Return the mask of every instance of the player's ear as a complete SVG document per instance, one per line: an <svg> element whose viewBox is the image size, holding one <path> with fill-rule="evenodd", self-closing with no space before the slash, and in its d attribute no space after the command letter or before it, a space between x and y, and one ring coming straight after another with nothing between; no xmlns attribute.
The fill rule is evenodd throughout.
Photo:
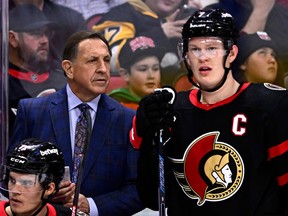
<svg viewBox="0 0 288 216"><path fill-rule="evenodd" d="M50 195L55 192L55 183L54 182L50 182L46 187L45 190L44 197L48 197Z"/></svg>
<svg viewBox="0 0 288 216"><path fill-rule="evenodd" d="M230 51L228 57L229 55L229 63L231 63L236 59L238 52L238 47L235 45L233 45L231 50Z"/></svg>

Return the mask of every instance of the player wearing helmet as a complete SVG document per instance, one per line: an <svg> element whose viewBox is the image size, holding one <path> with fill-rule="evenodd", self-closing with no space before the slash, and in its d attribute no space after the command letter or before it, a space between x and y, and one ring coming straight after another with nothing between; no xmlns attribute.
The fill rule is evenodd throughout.
<svg viewBox="0 0 288 216"><path fill-rule="evenodd" d="M238 83L233 76L231 66L238 54L237 39L238 35L233 18L230 14L220 9L209 9L196 11L183 26L182 39L179 47L188 71L188 80L199 88L177 93L174 104L170 102L174 95L168 90L157 91L142 99L136 114L130 134L131 141L134 147L140 150L137 185L141 199L148 207L154 209L158 208L157 192L158 188L158 170L159 164L157 143L164 144L165 178L165 202L169 216L208 215L234 216L253 215L287 215L288 199L288 114L288 91L283 88L269 84ZM155 139L155 132L160 135L159 130L163 134Z"/></svg>
<svg viewBox="0 0 288 216"><path fill-rule="evenodd" d="M2 190L8 190L9 196L9 201L4 201L0 202L0 215L4 215L15 216L19 215L26 216L54 216L58 215L65 216L71 215L71 210L67 207L51 204L48 203L55 194L57 193L59 184L63 177L64 171L64 159L61 150L50 142L45 142L31 138L23 141L12 150L7 156L6 164L3 168L1 187Z"/></svg>

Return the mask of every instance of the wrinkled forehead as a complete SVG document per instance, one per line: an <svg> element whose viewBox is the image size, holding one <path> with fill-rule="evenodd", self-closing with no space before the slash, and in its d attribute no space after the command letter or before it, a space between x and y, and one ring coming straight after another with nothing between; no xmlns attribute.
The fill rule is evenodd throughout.
<svg viewBox="0 0 288 216"><path fill-rule="evenodd" d="M216 44L223 45L223 42L221 38L219 37L193 37L189 39L189 45L193 44L194 45L204 44L202 45L210 44L208 45L212 44Z"/></svg>

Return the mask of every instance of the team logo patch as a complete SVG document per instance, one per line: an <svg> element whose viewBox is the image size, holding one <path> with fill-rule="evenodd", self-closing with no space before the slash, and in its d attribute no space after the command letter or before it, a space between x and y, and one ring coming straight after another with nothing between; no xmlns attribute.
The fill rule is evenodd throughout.
<svg viewBox="0 0 288 216"><path fill-rule="evenodd" d="M31 73L30 77L31 75L31 79L34 83L35 82L38 80L38 75L35 73Z"/></svg>
<svg viewBox="0 0 288 216"><path fill-rule="evenodd" d="M272 90L287 90L285 88L274 84L268 83L264 83L264 86L269 89Z"/></svg>
<svg viewBox="0 0 288 216"><path fill-rule="evenodd" d="M196 205L200 206L203 205L206 201L215 202L227 199L235 194L242 184L244 177L244 165L242 159L236 150L231 146L229 144L218 141L219 132L213 132L202 135L191 143L186 150L182 159L177 159L171 158L174 174L178 183L184 192L189 198L198 200Z"/></svg>

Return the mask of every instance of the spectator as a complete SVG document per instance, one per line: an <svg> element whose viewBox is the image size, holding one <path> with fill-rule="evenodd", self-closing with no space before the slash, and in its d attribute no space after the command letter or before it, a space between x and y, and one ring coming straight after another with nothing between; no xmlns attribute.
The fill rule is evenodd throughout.
<svg viewBox="0 0 288 216"><path fill-rule="evenodd" d="M242 35L243 33L252 34L258 31L263 31L267 32L277 47L277 51L280 69L279 76L283 76L283 72L284 73L288 71L288 43L284 42L288 40L288 9L279 3L276 2L276 0L268 0L264 2L261 0L222 0L217 4L213 4L207 7L212 8L222 8L231 14L235 18L238 29L241 30Z"/></svg>
<svg viewBox="0 0 288 216"><path fill-rule="evenodd" d="M53 58L58 60L60 68L61 66L61 60L64 46L69 36L76 32L80 30L87 30L86 22L82 14L72 9L55 3L50 0L10 0L10 10L16 5L29 3L33 4L39 8L45 15L49 20L55 22L55 35L51 41L50 46L51 54Z"/></svg>
<svg viewBox="0 0 288 216"><path fill-rule="evenodd" d="M78 205L79 210L94 216L101 215L131 215L143 209L142 205L139 199L135 184L137 173L136 162L139 154L132 147L129 140L129 131L131 127L134 111L123 106L104 93L109 82L111 51L107 41L101 35L88 31L81 31L72 35L67 42L63 54L62 66L67 77L67 87L45 97L20 100L14 128L8 151L12 149L17 141L29 137L35 137L55 143L63 152L66 165L70 167L71 175L75 171L73 167L75 144L76 122L80 112L78 106L83 103L88 104L92 122L91 142L89 142L87 151L83 153L85 158L81 185L75 186L81 186ZM53 201L56 202L61 201L64 205L72 207L72 200L69 193L74 189L75 185L69 181L60 183L60 189Z"/></svg>
<svg viewBox="0 0 288 216"><path fill-rule="evenodd" d="M263 83L267 82L283 86L284 85L282 77L277 79L278 73L278 66L276 52L276 47L272 40L266 32L257 32L253 34L245 34L241 36L238 42L239 52L236 60L233 67L235 66L235 70L234 74L238 76L239 81L246 82ZM282 81L282 83L278 82Z"/></svg>
<svg viewBox="0 0 288 216"><path fill-rule="evenodd" d="M129 0L125 3L113 8L106 14L102 18L93 28L93 30L103 34L109 42L113 53L112 63L111 61L112 69L112 76L118 73L119 65L118 55L121 49L127 40L139 36L147 36L153 39L160 46L166 48L166 53L161 63L163 74L161 82L164 86L172 83L174 77L177 76L177 69L179 69L179 59L177 49L177 43L181 36L182 25L186 22L184 19L180 20L176 20L176 18L179 13L182 6L187 1L183 0L175 0L168 4L163 0L153 1L155 0ZM169 16L169 20L165 18ZM131 56L127 56L128 59Z"/></svg>
<svg viewBox="0 0 288 216"><path fill-rule="evenodd" d="M96 0L98 1L92 0L80 0L82 1L74 0L53 0L53 2L69 7L81 13L87 21L91 16L92 16L96 14L98 15L107 13L112 8L121 4L122 4L128 0Z"/></svg>
<svg viewBox="0 0 288 216"><path fill-rule="evenodd" d="M15 146L7 156L6 163L3 170L5 170L1 177L2 187L1 189L7 190L9 194L9 201L0 201L0 214L3 215L15 216L26 215L51 216L55 215L64 216L70 216L72 212L69 208L54 204L49 203L59 189L59 185L64 173L64 160L63 155L60 149L52 143L32 138L26 139L15 145Z"/></svg>
<svg viewBox="0 0 288 216"><path fill-rule="evenodd" d="M231 65L237 56L238 51L237 44L238 33L232 15L221 9L208 9L199 11L190 17L183 27L182 36L182 56L186 64L189 76L189 80L199 88L177 93L175 97L171 89L164 89L149 95L141 100L133 123L133 127L130 133L133 146L141 151L138 162L138 171L137 186L140 198L146 206L154 209L158 209L158 198L164 199L169 216L187 216L192 215L199 216L212 214L224 216L263 215L287 215L288 201L288 123L288 90L271 84L255 83L239 83L233 77ZM166 193L158 197L158 188ZM161 176L159 181L159 171L164 170Z"/></svg>
<svg viewBox="0 0 288 216"><path fill-rule="evenodd" d="M155 43L152 38L147 37L143 36L140 36L132 39L129 39L122 49L119 55L120 69L119 71L121 76L127 83L127 87L123 88L119 88L112 91L109 95L117 100L125 106L131 108L135 110L137 109L141 98L153 92L156 88L160 87L161 70L160 65L161 60L163 57L164 53ZM128 60L127 56L131 56Z"/></svg>
<svg viewBox="0 0 288 216"><path fill-rule="evenodd" d="M10 10L9 15L9 66L9 134L13 126L19 100L23 98L39 97L56 91L65 86L66 80L62 70L58 68L53 59L49 58L49 44L54 32L52 28L53 23L47 19L43 13L35 6L31 4L27 4L23 5L20 5Z"/></svg>

